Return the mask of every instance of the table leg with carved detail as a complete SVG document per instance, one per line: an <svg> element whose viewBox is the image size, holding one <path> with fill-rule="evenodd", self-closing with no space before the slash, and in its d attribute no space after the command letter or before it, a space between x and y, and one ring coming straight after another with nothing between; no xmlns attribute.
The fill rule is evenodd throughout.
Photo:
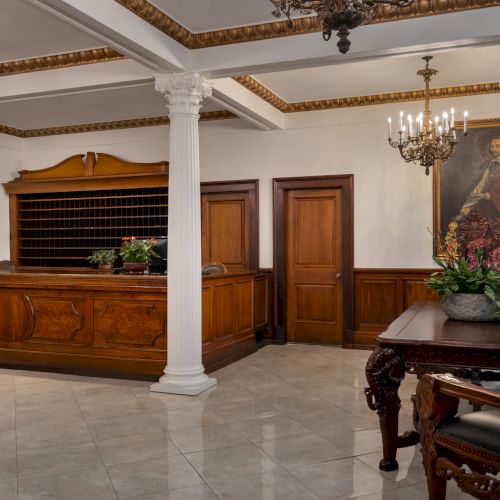
<svg viewBox="0 0 500 500"><path fill-rule="evenodd" d="M369 386L365 391L368 405L371 410L378 411L383 444L383 458L378 467L384 471L398 470L396 456L398 445L398 418L401 402L397 392L405 374L405 367L403 358L394 347L377 347L368 360L366 367L366 376Z"/></svg>

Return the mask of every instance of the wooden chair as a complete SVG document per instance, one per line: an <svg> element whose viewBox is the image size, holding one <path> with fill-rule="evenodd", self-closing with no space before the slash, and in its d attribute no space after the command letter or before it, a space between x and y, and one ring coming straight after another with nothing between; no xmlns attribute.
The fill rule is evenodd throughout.
<svg viewBox="0 0 500 500"><path fill-rule="evenodd" d="M457 379L448 374L423 375L418 385L415 398L423 459L428 484L429 500L444 500L446 496L446 484L448 479L454 479L462 490L476 498L500 500L500 481L494 477L500 470L500 412L496 410L486 410L456 416L459 402L461 398L500 409L500 394Z"/></svg>

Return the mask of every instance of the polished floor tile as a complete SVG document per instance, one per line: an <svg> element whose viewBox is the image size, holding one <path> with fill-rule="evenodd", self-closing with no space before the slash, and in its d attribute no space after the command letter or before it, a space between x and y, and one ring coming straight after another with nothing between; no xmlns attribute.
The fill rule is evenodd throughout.
<svg viewBox="0 0 500 500"><path fill-rule="evenodd" d="M117 417L109 418L87 419L86 422L91 434L95 440L100 440L123 437L132 436L140 434L144 434L157 433L161 431L160 427L154 423L153 419L145 412Z"/></svg>
<svg viewBox="0 0 500 500"><path fill-rule="evenodd" d="M252 442L257 443L263 441L311 433L311 430L291 417L284 415L278 415L276 416L264 417L236 422L231 423L231 426Z"/></svg>
<svg viewBox="0 0 500 500"><path fill-rule="evenodd" d="M169 432L169 437L179 450L183 453L189 453L206 450L236 446L248 443L248 440L228 424L221 424L212 426L205 426L196 428L175 430Z"/></svg>
<svg viewBox="0 0 500 500"><path fill-rule="evenodd" d="M92 442L92 437L85 421L81 416L55 425L51 423L46 422L40 425L22 428L17 430L17 445L19 450L29 449L53 446L60 446L66 444L70 444Z"/></svg>
<svg viewBox="0 0 500 500"><path fill-rule="evenodd" d="M102 467L103 463L97 450L95 444L91 443L71 444L46 448L27 449L18 453L17 462L19 477L26 477L76 471L95 468Z"/></svg>
<svg viewBox="0 0 500 500"><path fill-rule="evenodd" d="M397 484L355 458L353 457L306 465L287 467L290 472L306 486L323 499L335 500L379 492L383 490L395 489Z"/></svg>
<svg viewBox="0 0 500 500"><path fill-rule="evenodd" d="M212 450L187 454L186 457L197 471L207 480L213 480L261 473L273 470L279 466L267 455L252 444Z"/></svg>
<svg viewBox="0 0 500 500"><path fill-rule="evenodd" d="M304 500L356 498L360 500L414 500L428 498L419 447L398 449L399 471L380 473L381 443L377 414L368 409L363 391L365 385L364 368L370 352L317 346L269 346L212 374L219 380L217 386L195 397L150 393L148 382L0 369L0 500ZM416 378L408 374L401 388L403 407L400 413L401 430L411 427L412 410L411 395L415 389ZM449 498L461 500L466 498L453 483L449 483Z"/></svg>
<svg viewBox="0 0 500 500"><path fill-rule="evenodd" d="M0 498L3 500L17 500L17 479L12 481L6 481L0 482Z"/></svg>
<svg viewBox="0 0 500 500"><path fill-rule="evenodd" d="M219 500L219 498L207 485L202 485L198 486L194 486L176 489L165 492L133 498L129 500Z"/></svg>
<svg viewBox="0 0 500 500"><path fill-rule="evenodd" d="M120 500L158 493L163 493L171 489L174 489L201 484L202 481L200 477L189 463L182 455L155 460L148 460L112 466L108 468L109 475Z"/></svg>
<svg viewBox="0 0 500 500"><path fill-rule="evenodd" d="M116 500L117 496L108 475L104 469L93 469L83 471L61 474L48 475L31 478L20 478L18 484L18 500Z"/></svg>
<svg viewBox="0 0 500 500"><path fill-rule="evenodd" d="M224 480L217 480L208 482L214 491L224 500L250 500L261 499L284 500L319 500L319 497L314 494L290 474L283 470L279 469L258 475L240 476Z"/></svg>
<svg viewBox="0 0 500 500"><path fill-rule="evenodd" d="M179 451L167 436L162 433L155 433L153 434L143 434L111 439L96 441L95 443L104 463L106 466L159 458L163 458L179 454Z"/></svg>

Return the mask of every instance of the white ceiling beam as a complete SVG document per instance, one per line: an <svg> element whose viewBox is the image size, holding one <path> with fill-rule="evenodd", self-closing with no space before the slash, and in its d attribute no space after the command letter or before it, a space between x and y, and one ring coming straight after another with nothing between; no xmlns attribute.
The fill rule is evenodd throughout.
<svg viewBox="0 0 500 500"><path fill-rule="evenodd" d="M339 53L335 41L335 36L328 42L323 41L320 33L286 37L268 40L201 49L193 51L190 63L193 70L209 72L213 77L260 73L336 64L403 55L428 53L459 48L500 44L500 6L456 13L363 26L354 29L350 36L352 44L349 52L344 55Z"/></svg>
<svg viewBox="0 0 500 500"><path fill-rule="evenodd" d="M94 91L112 88L141 85L147 84L152 85L153 79L153 72L132 60L121 60L42 71L3 76L1 80L0 91L0 102L22 100L42 97Z"/></svg>
<svg viewBox="0 0 500 500"><path fill-rule="evenodd" d="M186 69L190 57L189 50L177 42L156 29L139 17L113 0L23 0L70 23L80 29L102 40L104 45L111 46L123 54L132 58L157 72L182 71Z"/></svg>
<svg viewBox="0 0 500 500"><path fill-rule="evenodd" d="M257 127L263 130L280 129L284 128L284 114L241 85L231 78L225 78L212 81L213 86L212 95L212 99L228 110Z"/></svg>

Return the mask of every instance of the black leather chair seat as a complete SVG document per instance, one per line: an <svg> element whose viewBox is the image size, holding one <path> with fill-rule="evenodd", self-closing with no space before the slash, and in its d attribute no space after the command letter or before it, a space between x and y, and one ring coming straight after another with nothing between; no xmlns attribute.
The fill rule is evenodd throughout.
<svg viewBox="0 0 500 500"><path fill-rule="evenodd" d="M452 422L443 425L438 428L438 433L444 436L452 438L459 441L463 441L500 455L500 410L491 410L489 411L482 411L470 413L457 417Z"/></svg>

